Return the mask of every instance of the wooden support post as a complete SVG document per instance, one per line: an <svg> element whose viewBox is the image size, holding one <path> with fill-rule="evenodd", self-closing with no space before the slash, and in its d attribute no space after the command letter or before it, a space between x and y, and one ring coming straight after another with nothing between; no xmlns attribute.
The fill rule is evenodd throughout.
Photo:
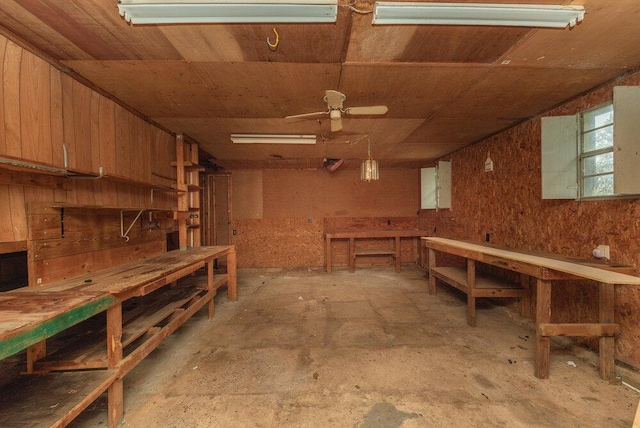
<svg viewBox="0 0 640 428"><path fill-rule="evenodd" d="M236 251L234 246L231 250L227 256L227 264L228 286L228 295L230 301L237 301L237 283L236 260Z"/></svg>
<svg viewBox="0 0 640 428"><path fill-rule="evenodd" d="M530 278L527 274L521 273L520 276L520 283L521 287L525 290L525 295L521 299L521 315L526 318L531 318L531 295Z"/></svg>
<svg viewBox="0 0 640 428"><path fill-rule="evenodd" d="M428 258L429 280L429 293L435 295L437 291L436 282L436 277L431 273L430 269L437 266L436 261L436 255L435 250L428 248Z"/></svg>
<svg viewBox="0 0 640 428"><path fill-rule="evenodd" d="M177 199L179 238L179 246L181 250L186 250L188 245L187 240L187 221L185 214L188 210L188 198L184 167L184 140L182 135L178 134L176 137L176 187L178 191Z"/></svg>
<svg viewBox="0 0 640 428"><path fill-rule="evenodd" d="M112 369L116 369L121 361L123 356L122 335L122 304L119 302L107 309L107 356L108 368ZM122 420L124 415L123 380L120 374L111 385L108 390L108 426L111 428L118 426Z"/></svg>
<svg viewBox="0 0 640 428"><path fill-rule="evenodd" d="M604 336L599 338L600 370L600 375L603 380L611 380L615 375L615 337L609 336ZM599 323L615 323L615 285L611 284L599 283Z"/></svg>
<svg viewBox="0 0 640 428"><path fill-rule="evenodd" d="M326 267L326 272L331 274L332 270L332 257L331 238L328 236L326 236L325 243L326 247L325 249L325 253L326 261L325 259Z"/></svg>
<svg viewBox="0 0 640 428"><path fill-rule="evenodd" d="M547 280L537 279L536 314L536 344L535 367L535 377L546 380L549 376L550 352L550 337L540 335L540 324L547 324L551 322L551 282Z"/></svg>
<svg viewBox="0 0 640 428"><path fill-rule="evenodd" d="M352 274L353 273L355 269L355 240L353 237L349 238L349 270Z"/></svg>
<svg viewBox="0 0 640 428"><path fill-rule="evenodd" d="M27 362L27 373L32 374L34 370L35 363L46 356L46 340L42 340L36 344L28 347L26 352Z"/></svg>
<svg viewBox="0 0 640 428"><path fill-rule="evenodd" d="M207 260L206 264L207 274L207 290L213 294L215 290L214 289L214 259L212 258ZM208 315L209 319L214 318L214 296L208 303Z"/></svg>
<svg viewBox="0 0 640 428"><path fill-rule="evenodd" d="M476 281L475 266L475 260L467 259L467 284L469 288L467 295L467 324L475 328L476 324L476 308L475 285Z"/></svg>
<svg viewBox="0 0 640 428"><path fill-rule="evenodd" d="M395 240L395 263L396 271L398 274L401 270L401 262L402 262L401 258L400 237L396 235Z"/></svg>

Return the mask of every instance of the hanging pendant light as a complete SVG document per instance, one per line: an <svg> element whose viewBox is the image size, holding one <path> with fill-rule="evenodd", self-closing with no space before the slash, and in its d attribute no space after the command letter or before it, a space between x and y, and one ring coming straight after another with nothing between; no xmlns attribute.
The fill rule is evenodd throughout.
<svg viewBox="0 0 640 428"><path fill-rule="evenodd" d="M370 182L373 180L378 180L379 176L378 163L371 157L370 148L370 142L368 142L368 153L367 151L368 158L362 161L361 166L361 174L360 176L362 181Z"/></svg>

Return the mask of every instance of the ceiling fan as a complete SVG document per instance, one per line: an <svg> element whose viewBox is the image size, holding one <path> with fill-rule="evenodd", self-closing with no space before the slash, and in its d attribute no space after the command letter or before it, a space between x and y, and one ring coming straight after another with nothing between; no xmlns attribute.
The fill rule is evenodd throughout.
<svg viewBox="0 0 640 428"><path fill-rule="evenodd" d="M309 113L287 116L285 119L309 117L323 115L329 115L331 122L331 132L340 131L342 128L342 115L382 115L387 113L388 109L386 105L373 106L351 107L344 108L343 103L346 98L345 95L337 91L331 90L327 90L325 94L324 100L327 104L328 110L326 111Z"/></svg>

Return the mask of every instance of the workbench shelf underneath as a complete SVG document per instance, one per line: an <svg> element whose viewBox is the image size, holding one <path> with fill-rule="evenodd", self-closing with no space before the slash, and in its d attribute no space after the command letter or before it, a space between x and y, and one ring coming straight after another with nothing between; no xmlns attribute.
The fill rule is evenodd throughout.
<svg viewBox="0 0 640 428"><path fill-rule="evenodd" d="M214 297L215 289L210 295L207 291L206 286L190 284L162 288L146 296L129 299L123 303L123 320L122 341L125 359L139 348L147 346L146 342L158 334L163 334L166 338L165 330L170 329L174 331L180 324L176 325L175 319L187 311L194 313ZM55 350L47 355L46 359L37 361L35 367L37 371L60 371L108 368L106 337L106 327L103 313L91 319L51 339L48 344L49 348ZM214 282L217 287L226 282L226 275L217 275Z"/></svg>

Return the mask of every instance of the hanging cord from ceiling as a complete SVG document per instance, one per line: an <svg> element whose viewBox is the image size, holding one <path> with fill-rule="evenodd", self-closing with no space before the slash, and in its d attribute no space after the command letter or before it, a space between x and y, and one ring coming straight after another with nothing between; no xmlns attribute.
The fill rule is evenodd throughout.
<svg viewBox="0 0 640 428"><path fill-rule="evenodd" d="M369 14L373 12L373 9L369 10L365 10L356 8L355 5L355 1L348 4L349 9L359 14Z"/></svg>

